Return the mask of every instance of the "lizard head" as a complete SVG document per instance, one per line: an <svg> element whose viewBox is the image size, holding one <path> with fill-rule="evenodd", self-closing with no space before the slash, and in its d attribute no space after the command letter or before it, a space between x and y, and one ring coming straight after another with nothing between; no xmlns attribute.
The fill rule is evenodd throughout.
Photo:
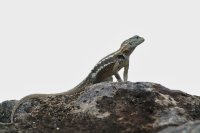
<svg viewBox="0 0 200 133"><path fill-rule="evenodd" d="M121 47L128 46L132 47L136 47L137 46L143 42L144 42L144 38L141 37L137 35L134 36L124 41L121 45Z"/></svg>
<svg viewBox="0 0 200 133"><path fill-rule="evenodd" d="M141 37L137 35L134 36L124 41L121 45L120 49L122 52L127 54L130 55L135 48L140 44L144 42L144 38Z"/></svg>

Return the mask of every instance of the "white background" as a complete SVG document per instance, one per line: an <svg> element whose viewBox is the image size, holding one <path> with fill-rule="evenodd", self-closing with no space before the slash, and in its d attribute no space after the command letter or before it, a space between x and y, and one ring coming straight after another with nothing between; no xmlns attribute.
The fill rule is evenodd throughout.
<svg viewBox="0 0 200 133"><path fill-rule="evenodd" d="M200 4L198 0L153 0L149 1L145 0L102 0L96 1L92 0L54 1L50 0L46 1L38 0L31 1L23 0L13 1L0 1L0 101L12 99L19 99L26 95L34 93L55 93L69 90L83 80L98 61L108 54L118 49L122 41L137 34L145 38L147 40L137 48L130 58L129 81L145 81L159 83L171 89L178 89L194 95L200 95L200 85L199 81L200 77L200 59Z"/></svg>

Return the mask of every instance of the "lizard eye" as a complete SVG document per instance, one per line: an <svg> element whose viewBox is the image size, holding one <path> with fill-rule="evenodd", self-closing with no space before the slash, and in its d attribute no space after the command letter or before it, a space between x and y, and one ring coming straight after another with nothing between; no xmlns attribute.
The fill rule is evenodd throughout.
<svg viewBox="0 0 200 133"><path fill-rule="evenodd" d="M137 39L141 38L140 37L136 35L135 38Z"/></svg>

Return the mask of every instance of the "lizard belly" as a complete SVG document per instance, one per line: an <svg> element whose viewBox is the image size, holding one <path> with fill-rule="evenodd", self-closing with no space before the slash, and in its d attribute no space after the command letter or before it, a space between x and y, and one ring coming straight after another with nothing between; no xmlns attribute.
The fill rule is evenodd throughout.
<svg viewBox="0 0 200 133"><path fill-rule="evenodd" d="M113 69L114 65L114 63L112 63L110 64L106 66L105 66L100 70L99 71L96 76L95 83L97 83L101 82L105 79L113 75L114 73Z"/></svg>

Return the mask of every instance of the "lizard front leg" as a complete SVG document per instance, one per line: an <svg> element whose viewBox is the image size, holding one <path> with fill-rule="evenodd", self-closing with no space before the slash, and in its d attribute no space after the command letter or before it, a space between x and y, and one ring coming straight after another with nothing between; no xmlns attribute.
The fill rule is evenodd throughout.
<svg viewBox="0 0 200 133"><path fill-rule="evenodd" d="M118 82L122 82L122 80L118 72L114 74Z"/></svg>
<svg viewBox="0 0 200 133"><path fill-rule="evenodd" d="M124 63L124 59L118 59L115 63L113 67L113 70L114 74L113 74L116 78L118 82L122 82L122 80L118 72L122 67L123 63Z"/></svg>
<svg viewBox="0 0 200 133"><path fill-rule="evenodd" d="M129 65L129 61L125 67L124 66L124 70L123 77L125 83L128 79L128 73Z"/></svg>
<svg viewBox="0 0 200 133"><path fill-rule="evenodd" d="M128 75L129 63L129 59L127 58L123 55L119 55L118 59L115 63L113 69L114 74L116 78L118 81L119 82L121 82L122 81L119 74L118 73L119 70L123 67L124 67L123 79L125 83L128 79Z"/></svg>

